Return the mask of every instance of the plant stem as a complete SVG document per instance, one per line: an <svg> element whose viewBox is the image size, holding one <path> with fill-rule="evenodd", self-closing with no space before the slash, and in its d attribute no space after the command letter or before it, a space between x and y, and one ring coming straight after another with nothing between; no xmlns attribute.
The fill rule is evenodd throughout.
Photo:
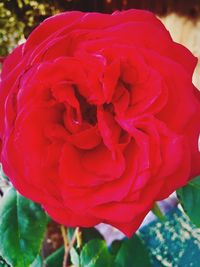
<svg viewBox="0 0 200 267"><path fill-rule="evenodd" d="M80 237L78 237L80 233L79 232L79 227L76 227L73 235L71 240L69 241L71 242L68 242L66 230L64 226L62 224L61 227L61 231L64 243L64 247L65 251L63 262L63 267L67 267L67 263L69 254L71 249L77 240L77 243L80 242Z"/></svg>
<svg viewBox="0 0 200 267"><path fill-rule="evenodd" d="M66 229L62 224L60 227L62 236L63 238L64 244L64 248L67 248L69 242L68 241Z"/></svg>
<svg viewBox="0 0 200 267"><path fill-rule="evenodd" d="M82 245L82 234L79 227L76 228L78 228L76 234L77 246L79 249Z"/></svg>
<svg viewBox="0 0 200 267"><path fill-rule="evenodd" d="M68 243L69 243L68 241L67 234L65 226L61 225L60 227L62 236L63 237L64 247L65 252L64 254L63 263L63 267L66 267L67 261L67 257Z"/></svg>

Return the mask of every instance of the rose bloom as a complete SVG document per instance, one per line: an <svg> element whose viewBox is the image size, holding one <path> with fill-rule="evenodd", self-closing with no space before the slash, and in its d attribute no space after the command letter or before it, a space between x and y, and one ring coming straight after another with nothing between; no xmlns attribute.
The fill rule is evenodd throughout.
<svg viewBox="0 0 200 267"><path fill-rule="evenodd" d="M197 60L185 47L174 42L161 22L151 12L135 10L116 12L111 15L95 13L67 12L51 17L38 26L24 43L17 48L8 56L3 65L0 89L0 128L1 152L0 157L4 170L17 190L26 197L41 204L48 214L56 221L67 226L91 227L101 222L111 224L130 236L135 232L156 201L161 200L183 185L200 172L200 154L198 150L198 138L200 131L200 94L192 83L192 76Z"/></svg>

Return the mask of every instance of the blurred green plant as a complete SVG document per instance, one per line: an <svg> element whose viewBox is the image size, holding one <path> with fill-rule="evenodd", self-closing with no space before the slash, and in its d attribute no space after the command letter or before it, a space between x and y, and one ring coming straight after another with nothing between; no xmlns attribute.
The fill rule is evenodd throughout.
<svg viewBox="0 0 200 267"><path fill-rule="evenodd" d="M48 17L64 11L76 10L87 11L95 11L104 12L104 2L107 1L99 0L36 0L2 0L0 3L0 57L5 56L12 51L14 47L23 42L24 40L37 25L41 22Z"/></svg>
<svg viewBox="0 0 200 267"><path fill-rule="evenodd" d="M62 11L62 7L59 7L59 4L51 4L52 1L45 1L23 0L15 0L13 1L9 0L5 0L0 3L0 56L5 56L12 51L14 47L23 42L24 40L37 25L43 20L49 16L57 13Z"/></svg>
<svg viewBox="0 0 200 267"><path fill-rule="evenodd" d="M20 41L24 39L23 31L24 29L24 24L21 22L17 20L16 15L11 13L11 11L5 8L4 3L0 3L0 56L4 56L10 52Z"/></svg>

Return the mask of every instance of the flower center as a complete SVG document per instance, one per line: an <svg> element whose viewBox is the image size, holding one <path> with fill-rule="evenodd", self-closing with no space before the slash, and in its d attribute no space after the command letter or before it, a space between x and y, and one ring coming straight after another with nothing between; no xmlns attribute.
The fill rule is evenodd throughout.
<svg viewBox="0 0 200 267"><path fill-rule="evenodd" d="M78 101L79 101L81 113L83 120L87 122L92 125L95 125L97 122L97 107L94 105L89 104L85 98L81 95L76 87L74 87L75 95Z"/></svg>
<svg viewBox="0 0 200 267"><path fill-rule="evenodd" d="M112 103L104 103L103 106L104 110L110 112L114 117L115 114L114 107Z"/></svg>

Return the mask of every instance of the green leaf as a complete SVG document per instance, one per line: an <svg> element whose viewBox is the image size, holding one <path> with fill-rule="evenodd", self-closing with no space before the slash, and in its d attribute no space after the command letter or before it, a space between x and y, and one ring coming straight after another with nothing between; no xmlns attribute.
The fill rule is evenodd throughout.
<svg viewBox="0 0 200 267"><path fill-rule="evenodd" d="M46 267L61 267L63 266L64 252L64 245L57 250L46 258L44 262ZM72 247L70 250L70 256L71 262L72 262L74 266L78 267L79 265L79 256L76 250Z"/></svg>
<svg viewBox="0 0 200 267"><path fill-rule="evenodd" d="M64 246L61 247L45 259L44 264L45 262L45 266L50 267L62 267L63 263L64 253Z"/></svg>
<svg viewBox="0 0 200 267"><path fill-rule="evenodd" d="M184 210L194 224L198 227L200 227L200 208L199 210L200 204L200 176L199 176L194 179L190 181L187 185L177 190L177 195L182 206Z"/></svg>
<svg viewBox="0 0 200 267"><path fill-rule="evenodd" d="M125 239L121 245L121 246L117 254L115 261L119 266L124 267L150 267L151 265L148 251L143 243L139 237L135 234L131 239Z"/></svg>
<svg viewBox="0 0 200 267"><path fill-rule="evenodd" d="M82 243L85 244L89 241L93 239L104 239L104 238L96 228L80 228ZM75 228L67 228L67 231L68 239L71 240L74 234Z"/></svg>
<svg viewBox="0 0 200 267"><path fill-rule="evenodd" d="M47 267L62 267L62 265L64 254L64 247L62 247L53 253L45 259L45 263ZM80 228L83 246L88 242L91 240L96 239L96 238L103 239L103 237L99 232L99 231L94 228ZM75 248L71 248L70 253L71 262L76 266L79 266L80 264L80 259L77 251ZM71 240L74 234L75 228L67 228L67 231L68 239Z"/></svg>
<svg viewBox="0 0 200 267"><path fill-rule="evenodd" d="M152 207L152 212L153 212L155 216L163 222L165 222L167 220L164 214L157 203L155 201L153 208Z"/></svg>
<svg viewBox="0 0 200 267"><path fill-rule="evenodd" d="M47 215L45 214L40 205L37 204L25 198L18 193L11 187L5 194L1 200L0 205L0 234L1 238L0 247L0 253L7 262L14 267L25 267L29 266L35 259L39 253L43 240L48 219Z"/></svg>
<svg viewBox="0 0 200 267"><path fill-rule="evenodd" d="M124 241L118 240L114 240L116 241L113 241L111 245L109 251L110 249L111 254L116 255L118 252L123 242Z"/></svg>
<svg viewBox="0 0 200 267"><path fill-rule="evenodd" d="M79 267L80 265L80 261L78 252L76 251L74 247L73 246L70 250L70 256L71 262L74 266Z"/></svg>
<svg viewBox="0 0 200 267"><path fill-rule="evenodd" d="M30 267L43 267L43 264L41 256L38 255L37 257L31 265Z"/></svg>
<svg viewBox="0 0 200 267"><path fill-rule="evenodd" d="M105 241L97 239L92 239L94 240L90 240L83 248L80 255L80 263L82 267L112 267L114 266L114 262L113 257L109 252L106 244Z"/></svg>
<svg viewBox="0 0 200 267"><path fill-rule="evenodd" d="M71 240L73 237L75 230L75 228L69 227L67 229L67 236L68 240Z"/></svg>
<svg viewBox="0 0 200 267"><path fill-rule="evenodd" d="M8 265L4 259L0 256L0 267L10 267L10 265Z"/></svg>
<svg viewBox="0 0 200 267"><path fill-rule="evenodd" d="M80 230L82 234L82 239L84 245L86 243L93 239L101 239L103 240L104 238L96 228L81 228Z"/></svg>

